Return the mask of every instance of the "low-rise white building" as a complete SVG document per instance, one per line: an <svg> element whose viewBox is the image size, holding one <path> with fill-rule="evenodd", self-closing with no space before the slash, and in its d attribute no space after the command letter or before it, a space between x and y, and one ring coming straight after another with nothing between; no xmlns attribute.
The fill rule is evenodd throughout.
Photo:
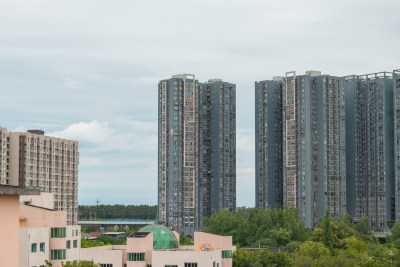
<svg viewBox="0 0 400 267"><path fill-rule="evenodd" d="M66 211L56 211L49 209L35 206L23 205L19 205L19 267L38 267L45 266L45 260L48 260L55 267L61 266L61 263L77 261L80 259L80 240L81 230L79 225L66 225Z"/></svg>

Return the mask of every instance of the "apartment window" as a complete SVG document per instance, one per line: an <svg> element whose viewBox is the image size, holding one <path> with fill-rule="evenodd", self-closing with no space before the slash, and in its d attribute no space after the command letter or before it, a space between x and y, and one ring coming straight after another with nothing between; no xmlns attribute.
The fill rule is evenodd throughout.
<svg viewBox="0 0 400 267"><path fill-rule="evenodd" d="M151 264L147 264L146 267L152 267L152 265Z"/></svg>
<svg viewBox="0 0 400 267"><path fill-rule="evenodd" d="M197 267L198 266L197 263L184 263L184 267Z"/></svg>
<svg viewBox="0 0 400 267"><path fill-rule="evenodd" d="M45 243L40 243L40 250L41 252L45 252Z"/></svg>
<svg viewBox="0 0 400 267"><path fill-rule="evenodd" d="M77 248L78 240L73 240L73 247L76 248Z"/></svg>
<svg viewBox="0 0 400 267"><path fill-rule="evenodd" d="M51 260L61 260L66 259L66 250L51 250Z"/></svg>
<svg viewBox="0 0 400 267"><path fill-rule="evenodd" d="M145 253L128 253L128 259L126 260L131 261L145 261Z"/></svg>
<svg viewBox="0 0 400 267"><path fill-rule="evenodd" d="M113 267L113 264L100 264L101 267Z"/></svg>
<svg viewBox="0 0 400 267"><path fill-rule="evenodd" d="M66 248L68 249L72 248L69 246L71 245L71 241L69 240L67 241L66 242Z"/></svg>
<svg viewBox="0 0 400 267"><path fill-rule="evenodd" d="M31 246L31 252L34 253L37 251L37 243L32 243Z"/></svg>
<svg viewBox="0 0 400 267"><path fill-rule="evenodd" d="M51 228L51 238L65 238L66 236L66 228Z"/></svg>
<svg viewBox="0 0 400 267"><path fill-rule="evenodd" d="M179 267L176 265L165 265L165 267Z"/></svg>
<svg viewBox="0 0 400 267"><path fill-rule="evenodd" d="M222 251L222 258L232 258L232 251L230 250L225 250L227 251Z"/></svg>

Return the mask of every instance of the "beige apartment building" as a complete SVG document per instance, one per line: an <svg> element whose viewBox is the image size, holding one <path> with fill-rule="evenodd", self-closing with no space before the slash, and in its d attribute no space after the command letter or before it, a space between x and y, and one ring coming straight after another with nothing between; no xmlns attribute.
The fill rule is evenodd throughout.
<svg viewBox="0 0 400 267"><path fill-rule="evenodd" d="M78 203L78 171L79 159L78 142L44 135L44 131L40 130L29 130L26 132L9 132L4 128L0 128L0 185L9 185L23 187L29 189L39 189L40 191L54 194L54 209L60 211L66 211L67 215L66 219L67 225L77 225Z"/></svg>

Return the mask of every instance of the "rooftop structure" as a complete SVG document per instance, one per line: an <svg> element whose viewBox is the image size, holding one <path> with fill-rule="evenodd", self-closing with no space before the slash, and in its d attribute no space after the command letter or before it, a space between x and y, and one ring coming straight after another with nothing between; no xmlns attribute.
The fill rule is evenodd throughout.
<svg viewBox="0 0 400 267"><path fill-rule="evenodd" d="M208 266L213 266L228 267L232 266L232 253L235 249L232 245L232 236L221 236L199 232L194 232L194 246L178 246L179 234L159 225L153 225L147 226L139 231L130 235L127 241L127 267L146 266L189 266L193 267Z"/></svg>
<svg viewBox="0 0 400 267"><path fill-rule="evenodd" d="M172 231L165 227L161 225L149 225L139 230L139 232L135 233L134 237L140 237L140 234L145 233L153 233L153 249L177 249L179 246L178 241L176 237Z"/></svg>

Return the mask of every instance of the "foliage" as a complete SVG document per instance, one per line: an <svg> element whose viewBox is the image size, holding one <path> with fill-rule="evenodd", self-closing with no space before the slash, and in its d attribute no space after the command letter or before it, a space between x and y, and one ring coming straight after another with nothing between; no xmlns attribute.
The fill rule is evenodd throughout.
<svg viewBox="0 0 400 267"><path fill-rule="evenodd" d="M92 226L82 226L81 228L81 232L87 233L94 232L100 232L100 227Z"/></svg>
<svg viewBox="0 0 400 267"><path fill-rule="evenodd" d="M325 216L325 217L322 223L322 242L325 246L327 248L332 252L333 250L334 239L331 222L330 214L329 209L326 209Z"/></svg>
<svg viewBox="0 0 400 267"><path fill-rule="evenodd" d="M289 253L293 253L297 251L301 245L303 243L299 241L292 241L288 243L285 248L285 251Z"/></svg>
<svg viewBox="0 0 400 267"><path fill-rule="evenodd" d="M243 248L238 248L233 254L233 266L244 266L248 267L263 266L329 266L353 267L358 266L364 267L371 266L400 266L400 222L396 223L391 231L392 235L386 238L386 244L380 244L373 234L366 217L361 218L357 225L351 224L348 214L339 219L329 218L329 212L327 211L325 217L320 219L318 225L312 233L304 227L304 224L300 218L297 209L287 208L279 210L269 210L245 209L241 208L236 214L232 214L225 210L211 216L206 222L206 226L202 231L223 235L232 235L234 244L245 246L260 246L264 247L275 246L284 246L285 252L269 253L267 249L257 249L253 251Z"/></svg>
<svg viewBox="0 0 400 267"><path fill-rule="evenodd" d="M348 247L346 238L350 237L356 234L356 232L351 225L346 216L340 219L340 220L328 218L325 216L323 220L321 221L320 226L314 229L313 234L309 240L317 242L322 242L328 247L326 242L332 242L333 248L340 249L344 249ZM331 252L334 251L330 247ZM329 224L329 229L327 229ZM329 236L324 236L324 234ZM325 242L324 240L325 237Z"/></svg>
<svg viewBox="0 0 400 267"><path fill-rule="evenodd" d="M303 256L308 257L314 260L319 258L323 256L327 256L331 255L330 250L323 244L319 242L309 241L305 241L299 248L296 252L295 255Z"/></svg>
<svg viewBox="0 0 400 267"><path fill-rule="evenodd" d="M78 262L69 263L65 264L62 264L62 267L100 267L100 264L96 264L92 261L80 261Z"/></svg>
<svg viewBox="0 0 400 267"><path fill-rule="evenodd" d="M155 220L157 217L157 206L141 205L97 205L91 206L79 205L79 220L88 220L91 218L92 220L115 219L134 219Z"/></svg>
<svg viewBox="0 0 400 267"><path fill-rule="evenodd" d="M91 240L83 238L81 238L81 248L85 248L101 246L109 245L111 244L107 244L101 241L95 240Z"/></svg>
<svg viewBox="0 0 400 267"><path fill-rule="evenodd" d="M259 210L255 208L239 210L236 214L232 214L227 210L222 210L218 213L213 214L210 218L205 219L206 226L202 231L222 235L231 235L233 238L233 243L242 246L261 246L266 247L275 246L284 246L291 241L306 241L310 235L310 231L305 227L304 222L300 219L299 214L297 209L290 207L284 209L264 210Z"/></svg>
<svg viewBox="0 0 400 267"><path fill-rule="evenodd" d="M373 235L371 227L369 225L369 221L368 217L361 217L359 223L354 226L356 227L354 227L358 234L360 239L367 241L372 241L376 242L377 240L375 236Z"/></svg>
<svg viewBox="0 0 400 267"><path fill-rule="evenodd" d="M238 248L233 254L233 266L243 267L274 266L293 266L293 262L287 253L280 252L274 253L270 253L266 250L260 250L250 251L242 248Z"/></svg>
<svg viewBox="0 0 400 267"><path fill-rule="evenodd" d="M185 236L182 231L179 237L179 244L182 245L191 245L195 244L193 243L195 239L190 236Z"/></svg>
<svg viewBox="0 0 400 267"><path fill-rule="evenodd" d="M391 230L391 232L392 234L387 236L386 239L387 244L392 246L398 249L400 249L400 221L396 222L394 226Z"/></svg>

